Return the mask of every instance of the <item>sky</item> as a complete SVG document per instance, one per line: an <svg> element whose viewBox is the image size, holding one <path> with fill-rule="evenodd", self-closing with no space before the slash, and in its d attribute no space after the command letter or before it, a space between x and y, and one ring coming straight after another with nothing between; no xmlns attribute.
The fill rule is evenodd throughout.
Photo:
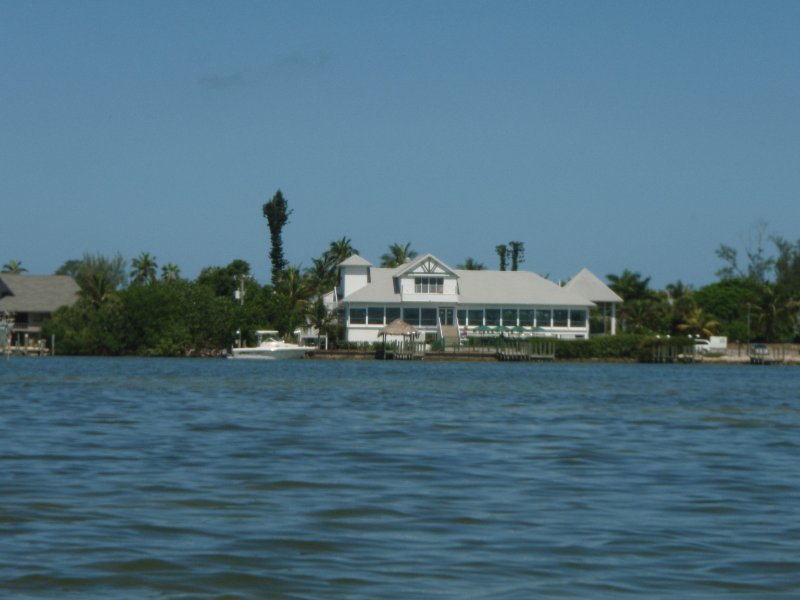
<svg viewBox="0 0 800 600"><path fill-rule="evenodd" d="M283 233L286 260L305 269L335 240L347 235L363 257L377 265L390 244L401 243L455 266L469 257L497 269L496 246L514 240L526 244L524 268L563 282L585 267L601 277L629 269L649 278L656 289L677 280L697 286L711 283L722 264L714 252L723 243L740 248L761 221L771 233L795 241L800 231L800 2L678 1L304 1L0 0L0 262L18 259L30 274L51 274L66 261L92 252L131 259L145 251L194 279L203 268L246 259L259 282L269 282L269 234L261 208L280 188L293 211Z"/></svg>

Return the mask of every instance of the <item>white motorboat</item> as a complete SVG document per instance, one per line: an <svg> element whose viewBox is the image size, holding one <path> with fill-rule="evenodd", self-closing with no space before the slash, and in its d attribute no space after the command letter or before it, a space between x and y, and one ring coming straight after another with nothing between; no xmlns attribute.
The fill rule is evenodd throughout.
<svg viewBox="0 0 800 600"><path fill-rule="evenodd" d="M296 344L285 342L278 337L278 332L273 330L260 330L256 332L257 343L255 347L251 347L233 348L229 357L233 359L253 359L266 360L297 359L302 358L309 352L317 349L312 346L303 346Z"/></svg>

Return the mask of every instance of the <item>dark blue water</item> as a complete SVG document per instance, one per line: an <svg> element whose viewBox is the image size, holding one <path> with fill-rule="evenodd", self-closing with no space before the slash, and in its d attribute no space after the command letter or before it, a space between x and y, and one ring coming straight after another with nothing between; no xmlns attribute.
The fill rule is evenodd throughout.
<svg viewBox="0 0 800 600"><path fill-rule="evenodd" d="M303 361L264 363L205 360L16 358L0 361L0 593L3 598L647 598L800 598L800 369L794 367L354 362Z"/></svg>

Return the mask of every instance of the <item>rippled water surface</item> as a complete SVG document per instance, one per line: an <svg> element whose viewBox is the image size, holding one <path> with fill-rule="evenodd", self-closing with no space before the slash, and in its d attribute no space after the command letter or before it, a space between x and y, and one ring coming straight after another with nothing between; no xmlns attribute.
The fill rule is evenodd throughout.
<svg viewBox="0 0 800 600"><path fill-rule="evenodd" d="M800 598L800 368L776 367L483 363L479 364L305 361L262 363L207 360L0 358L0 589L2 598L506 598L705 597Z"/></svg>

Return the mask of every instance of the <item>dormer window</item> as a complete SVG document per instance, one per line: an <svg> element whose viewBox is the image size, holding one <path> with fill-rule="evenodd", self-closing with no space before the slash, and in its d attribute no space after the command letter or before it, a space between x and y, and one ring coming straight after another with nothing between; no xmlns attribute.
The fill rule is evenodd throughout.
<svg viewBox="0 0 800 600"><path fill-rule="evenodd" d="M444 282L444 277L414 277L415 285L415 293L422 294L443 294Z"/></svg>

